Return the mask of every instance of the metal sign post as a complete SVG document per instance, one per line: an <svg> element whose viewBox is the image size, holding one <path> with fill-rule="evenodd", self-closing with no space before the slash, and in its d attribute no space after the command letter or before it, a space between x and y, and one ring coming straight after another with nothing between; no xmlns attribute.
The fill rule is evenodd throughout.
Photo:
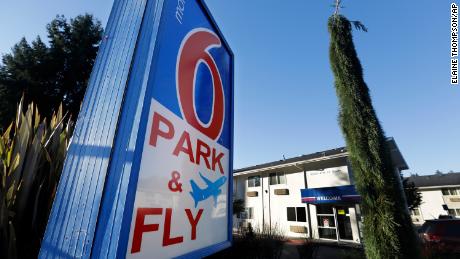
<svg viewBox="0 0 460 259"><path fill-rule="evenodd" d="M67 257L100 258L142 258L203 257L230 246L232 238L232 164L233 142L233 54L202 1L136 0L115 0L104 41L96 62L66 162L40 253L41 258Z"/></svg>

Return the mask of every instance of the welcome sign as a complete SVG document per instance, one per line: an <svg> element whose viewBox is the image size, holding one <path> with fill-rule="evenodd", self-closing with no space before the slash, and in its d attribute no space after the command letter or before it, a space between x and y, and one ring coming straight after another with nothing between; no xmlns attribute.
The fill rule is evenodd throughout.
<svg viewBox="0 0 460 259"><path fill-rule="evenodd" d="M330 187L318 188L310 188L301 190L301 199L303 203L318 204L326 204L349 203L355 203L361 201L361 196L357 193L354 185L345 185L343 186Z"/></svg>

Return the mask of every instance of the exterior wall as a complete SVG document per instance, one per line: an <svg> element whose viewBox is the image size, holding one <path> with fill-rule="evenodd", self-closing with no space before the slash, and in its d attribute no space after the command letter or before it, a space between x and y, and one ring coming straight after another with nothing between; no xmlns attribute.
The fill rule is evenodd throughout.
<svg viewBox="0 0 460 259"><path fill-rule="evenodd" d="M234 177L234 181L236 188L234 191L234 198L244 200L244 207L253 209L253 219L245 219L239 218L234 215L234 230L238 229L238 227L247 227L247 223L249 223L255 227L261 225L263 221L263 216L262 209L263 211L262 192L262 185L258 187L248 187L247 180L249 176L258 175L259 174L248 175L238 176ZM255 190L259 195L256 197L248 197L247 194L249 192L254 192Z"/></svg>
<svg viewBox="0 0 460 259"><path fill-rule="evenodd" d="M342 166L327 168L320 170L301 171L285 174L286 180L286 184L269 185L269 174L274 172L264 172L234 176L235 198L244 199L245 203L245 207L253 209L253 219L245 219L234 217L234 230L239 226L247 226L248 222L256 229L260 229L264 226L270 226L281 232L286 236L295 238L306 237L319 238L317 230L317 223L316 206L306 204L301 202L301 189L308 188L316 188L340 186L352 184L347 164ZM306 222L290 221L287 220L287 207L305 208L306 212ZM356 212L354 204L350 204L349 208L350 220L352 225L353 239L354 242L360 242L358 225L359 217ZM248 187L248 177L259 175L261 178L261 184L257 187ZM288 190L289 194L285 195L276 194L276 190ZM257 192L257 197L248 197L247 192ZM304 229L306 233L297 233L290 230ZM307 179L307 186L304 184Z"/></svg>
<svg viewBox="0 0 460 259"><path fill-rule="evenodd" d="M412 221L415 226L419 226L423 224L424 222L423 216L422 215L420 211L421 211L419 207L410 212L412 213L410 214Z"/></svg>
<svg viewBox="0 0 460 259"><path fill-rule="evenodd" d="M272 228L279 228L286 236L295 237L307 237L308 232L308 214L307 217L307 221L303 222L287 221L287 207L301 207L305 208L307 214L306 204L302 203L300 190L305 188L305 180L303 171L299 172L286 174L286 184L269 185L265 185L269 191L270 195L270 202L271 224ZM306 227L307 233L297 233L290 231L292 227ZM276 195L274 191L278 189L285 189L289 190L289 195ZM266 174L266 178L268 183L268 174Z"/></svg>
<svg viewBox="0 0 460 259"><path fill-rule="evenodd" d="M308 204L310 214L311 228L311 237L315 239L319 239L318 227L317 214L316 206L312 204Z"/></svg>
<svg viewBox="0 0 460 259"><path fill-rule="evenodd" d="M318 205L302 203L301 189L307 189L345 186L354 184L353 173L349 164L346 151L342 148L313 154L298 159L294 158L284 162L274 162L238 170L234 175L235 182L238 187L234 196L245 199L245 206L253 208L253 219L234 219L242 226L250 222L255 229L270 225L279 229L288 237L308 237L319 239L318 220L323 229L334 229L333 225L327 225L332 216L336 226L338 241L360 243L362 239L362 217L359 203L344 202L351 196L343 195L336 199L332 196L310 197L303 200L323 202L327 200L330 207L316 207ZM288 211L289 207L306 208L306 222L288 221ZM396 155L395 174L399 174L399 168L407 169L407 165L392 139L393 144L392 157ZM269 173L276 172L286 172L286 184L269 185ZM247 182L248 176L261 175L261 184L257 187L248 187ZM330 238L329 241L335 241L333 232L328 230L321 230L322 236ZM257 197L248 197L248 192L257 192ZM302 227L306 228L306 233L297 233ZM338 193L344 192L346 188L337 188ZM275 192L280 189L289 191L289 195L284 192ZM323 193L333 192L335 188L331 188ZM321 190L316 190L311 192L321 194ZM317 216L317 211L325 213Z"/></svg>
<svg viewBox="0 0 460 259"><path fill-rule="evenodd" d="M334 187L348 185L353 184L352 179L351 171L348 166L338 166L340 167L327 168L323 170L315 170L306 172L307 184L307 188L315 188ZM355 205L351 204L349 206L349 211L350 219L354 242L360 242L359 229L358 225L359 217L356 212ZM318 226L318 221L317 214L316 205L310 204L307 206L309 207L311 226L311 234L312 238L319 239Z"/></svg>
<svg viewBox="0 0 460 259"><path fill-rule="evenodd" d="M287 221L287 207L307 207L301 201L301 197L300 190L305 188L304 172L301 172L285 174L286 180L286 184L269 185L269 173L265 172L238 176L234 176L235 185L237 186L234 194L235 198L244 199L246 208L252 208L253 212L253 219L245 219L234 217L234 230L241 226L247 226L247 223L251 223L252 227L256 229L262 229L264 225L269 226L287 236L292 237L306 237L307 234L294 233L289 230L291 226L305 227L308 234L308 222L291 222ZM248 187L248 177L257 175L261 176L261 184L257 187ZM275 194L275 190L288 190L289 195L281 195ZM248 197L248 192L257 192L257 197Z"/></svg>
<svg viewBox="0 0 460 259"><path fill-rule="evenodd" d="M254 228L261 228L263 224L264 220L263 209L264 204L263 201L263 191L262 174L255 174L253 175L248 175L241 177L242 184L245 188L244 196L245 198L245 207L253 209L253 218L246 221L251 224ZM253 176L256 175L261 175L261 185L257 187L248 187L247 180L249 176ZM257 197L248 197L248 192L257 192Z"/></svg>
<svg viewBox="0 0 460 259"><path fill-rule="evenodd" d="M316 205L301 203L301 189L310 188L318 188L344 186L353 184L353 175L348 165L332 167L321 170L315 170L301 171L285 174L286 178L286 184L269 185L269 174L275 172L261 172L243 175L234 176L235 185L235 197L245 201L245 207L253 209L253 219L242 219L234 218L235 226L246 226L249 222L254 229L260 229L264 226L270 226L281 232L288 237L298 238L303 237L311 237L319 240L318 225L318 219ZM358 204L349 204L348 208L351 225L352 236L352 240L339 240L341 241L361 243L360 229L361 215ZM301 207L306 208L306 222L287 221L287 207ZM248 177L260 175L260 186L254 187L248 187ZM443 202L441 190L435 195L429 195L423 200L437 199L438 204ZM283 195L275 194L276 190L289 190L289 195ZM297 233L290 230L300 230L303 226L306 230L306 233ZM248 197L248 192L257 192L257 197ZM334 212L337 210L335 206L345 206L342 204L331 204L334 208ZM439 213L435 213L437 218Z"/></svg>
<svg viewBox="0 0 460 259"><path fill-rule="evenodd" d="M357 214L356 206L352 207L354 208L349 208L350 218L351 222L351 226L353 235L353 241L356 242L361 242L360 232L359 225L360 215Z"/></svg>
<svg viewBox="0 0 460 259"><path fill-rule="evenodd" d="M442 189L435 189L433 190L422 190L421 192L422 198L422 202L420 206L420 209L422 220L437 219L439 215L447 215L447 212L442 208L442 204L445 204L441 190Z"/></svg>
<svg viewBox="0 0 460 259"><path fill-rule="evenodd" d="M449 209L460 209L460 195L443 195L444 204L446 204L447 205ZM460 215L457 214L456 218L460 217ZM460 188L458 186L454 188Z"/></svg>
<svg viewBox="0 0 460 259"><path fill-rule="evenodd" d="M341 186L350 184L350 177L348 173L349 172L347 166L343 166L334 168L329 168L322 170L312 170L306 172L307 186L306 188L317 188L330 187ZM308 204L310 214L311 226L311 237L315 239L319 239L317 214L316 205Z"/></svg>
<svg viewBox="0 0 460 259"><path fill-rule="evenodd" d="M419 225L423 224L425 220L436 219L441 215L448 215L447 211L443 209L442 205L446 204L449 209L460 209L460 195L443 195L442 191L443 187L435 188L423 188L422 186L419 190L422 196L422 202L419 208L420 215L416 216L412 215L412 217L414 224ZM458 187L453 187L449 186L448 188L460 188Z"/></svg>

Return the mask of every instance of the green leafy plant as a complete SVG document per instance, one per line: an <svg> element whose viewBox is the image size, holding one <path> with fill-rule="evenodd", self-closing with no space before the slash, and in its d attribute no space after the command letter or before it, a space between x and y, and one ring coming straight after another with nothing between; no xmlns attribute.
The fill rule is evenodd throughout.
<svg viewBox="0 0 460 259"><path fill-rule="evenodd" d="M417 208L421 205L422 201L422 196L418 189L413 182L409 182L409 178L404 178L401 173L401 178L406 198L408 209L413 210Z"/></svg>
<svg viewBox="0 0 460 259"><path fill-rule="evenodd" d="M15 120L3 133L0 138L0 258L36 258L52 204L72 131L73 124L70 118L63 115L62 106L52 116L50 121L41 118L36 106L32 103L28 105L27 110L23 113L23 98L19 103Z"/></svg>
<svg viewBox="0 0 460 259"><path fill-rule="evenodd" d="M364 81L362 68L355 49L352 37L352 25L344 16L336 14L329 18L328 27L331 36L330 47L330 61L335 80L335 87L340 106L339 117L339 122L346 141L348 151L356 182L356 187L362 198L362 210L364 218L363 231L365 252L368 258L420 258L420 251L418 241L408 212L405 197L400 182L400 177L393 168L390 153L386 144L385 135L373 107L368 87Z"/></svg>

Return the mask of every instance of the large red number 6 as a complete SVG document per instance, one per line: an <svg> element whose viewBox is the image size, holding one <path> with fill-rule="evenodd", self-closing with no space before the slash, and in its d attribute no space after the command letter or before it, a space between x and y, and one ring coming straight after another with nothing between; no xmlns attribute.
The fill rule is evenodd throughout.
<svg viewBox="0 0 460 259"><path fill-rule="evenodd" d="M221 132L223 126L224 116L224 98L223 87L219 71L215 62L208 50L212 48L221 46L221 42L218 36L211 31L203 28L199 28L191 31L187 34L181 44L176 65L176 81L181 111L187 122L192 126L207 136L214 140L218 138ZM204 62L210 70L212 76L213 90L213 103L211 117L210 121L206 124L199 119L196 113L196 109L194 101L195 81L197 68L200 62Z"/></svg>

